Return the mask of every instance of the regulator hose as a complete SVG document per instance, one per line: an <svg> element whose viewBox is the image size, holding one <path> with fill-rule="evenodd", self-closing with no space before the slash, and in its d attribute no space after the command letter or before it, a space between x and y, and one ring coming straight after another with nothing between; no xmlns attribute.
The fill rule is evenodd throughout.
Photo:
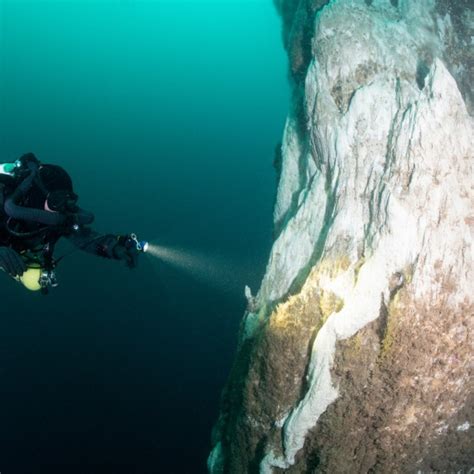
<svg viewBox="0 0 474 474"><path fill-rule="evenodd" d="M32 186L37 173L37 169L33 169L29 175L6 200L4 206L5 213L11 218L18 220L40 223L49 226L63 226L67 224L71 221L71 224L87 225L92 223L95 215L78 207L78 211L70 215L56 212L46 211L34 208L24 207L17 204L18 200L25 195Z"/></svg>

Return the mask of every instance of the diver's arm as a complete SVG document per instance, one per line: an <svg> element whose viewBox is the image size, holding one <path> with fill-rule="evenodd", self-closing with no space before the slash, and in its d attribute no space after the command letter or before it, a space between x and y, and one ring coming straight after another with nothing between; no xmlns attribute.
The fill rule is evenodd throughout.
<svg viewBox="0 0 474 474"><path fill-rule="evenodd" d="M137 258L138 252L132 247L127 246L128 236L108 234L101 234L88 227L81 227L76 231L65 236L77 247L86 252L109 259L122 260L126 261L127 265L132 268L137 265Z"/></svg>
<svg viewBox="0 0 474 474"><path fill-rule="evenodd" d="M9 274L14 277L21 276L26 269L26 264L18 253L14 250L8 247L0 246L0 269L3 270Z"/></svg>
<svg viewBox="0 0 474 474"><path fill-rule="evenodd" d="M117 236L110 234L101 234L88 227L81 227L80 229L67 235L68 240L81 250L96 255L106 258L113 259L117 258L114 253L114 249L118 241Z"/></svg>

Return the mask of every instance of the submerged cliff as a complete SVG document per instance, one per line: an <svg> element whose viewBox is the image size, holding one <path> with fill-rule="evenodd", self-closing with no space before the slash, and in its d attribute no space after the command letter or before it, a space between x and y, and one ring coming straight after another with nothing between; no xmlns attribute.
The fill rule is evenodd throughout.
<svg viewBox="0 0 474 474"><path fill-rule="evenodd" d="M474 18L472 2L436 0L275 0L283 21L283 39L289 58L293 98L278 161L279 183L274 212L275 240L260 290L254 298L248 292L249 306L243 320L236 359L223 395L220 417L213 432L214 447L207 464L211 473L407 472L458 471L474 468L474 386L473 382L474 278L472 269L473 185L472 171L474 99L472 94Z"/></svg>

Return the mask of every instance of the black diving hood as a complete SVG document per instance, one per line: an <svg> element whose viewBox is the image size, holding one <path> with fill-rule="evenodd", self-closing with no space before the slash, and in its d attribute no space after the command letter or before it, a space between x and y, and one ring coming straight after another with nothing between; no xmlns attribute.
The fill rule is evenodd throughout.
<svg viewBox="0 0 474 474"><path fill-rule="evenodd" d="M19 220L39 223L48 226L53 226L58 227L70 224L86 225L91 224L94 220L94 214L77 207L77 212L65 214L63 213L21 206L18 202L29 190L33 184L39 169L35 166L30 166L31 172L20 184L10 197L5 200L4 207L5 213L11 218Z"/></svg>

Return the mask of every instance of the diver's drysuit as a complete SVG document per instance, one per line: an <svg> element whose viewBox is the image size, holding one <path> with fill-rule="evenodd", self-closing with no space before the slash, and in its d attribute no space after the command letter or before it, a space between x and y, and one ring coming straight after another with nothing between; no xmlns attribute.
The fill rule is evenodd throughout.
<svg viewBox="0 0 474 474"><path fill-rule="evenodd" d="M93 214L84 210L77 206L77 196L73 191L72 182L67 173L58 166L41 164L32 153L28 153L15 162L13 172L6 174L0 174L0 267L15 278L19 278L30 264L36 264L46 271L42 287L55 286L54 268L57 262L53 255L55 246L60 237L65 237L81 250L106 258L126 261L129 267L136 267L138 252L136 246L130 245L131 237L126 235L99 234L88 226L95 220Z"/></svg>

